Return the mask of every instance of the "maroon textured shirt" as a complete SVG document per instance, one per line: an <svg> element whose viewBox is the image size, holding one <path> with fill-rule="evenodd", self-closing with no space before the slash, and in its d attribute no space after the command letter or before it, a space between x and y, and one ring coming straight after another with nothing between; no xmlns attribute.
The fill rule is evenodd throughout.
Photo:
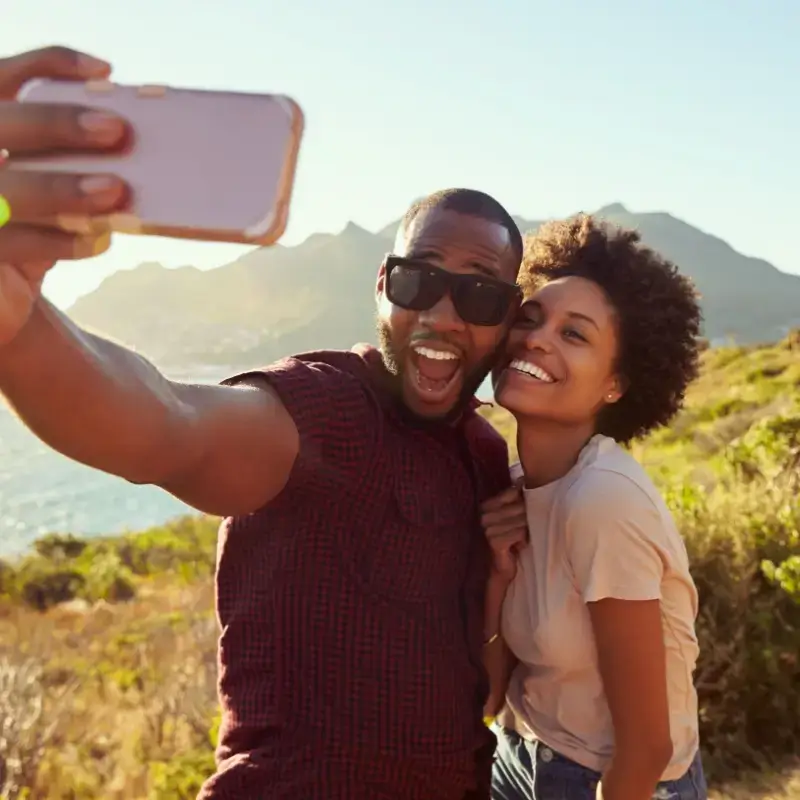
<svg viewBox="0 0 800 800"><path fill-rule="evenodd" d="M481 721L487 686L482 666L483 596L489 553L479 522L478 503L510 485L506 444L488 423L471 409L457 426L421 426L407 420L393 402L377 391L372 378L379 354L370 352L320 352L286 359L263 371L297 424L301 449L286 489L260 512L223 522L218 546L217 609L221 630L219 657L223 720L218 751L218 771L201 792L201 799L312 798L359 800L461 800L466 797L487 798L494 738Z"/></svg>

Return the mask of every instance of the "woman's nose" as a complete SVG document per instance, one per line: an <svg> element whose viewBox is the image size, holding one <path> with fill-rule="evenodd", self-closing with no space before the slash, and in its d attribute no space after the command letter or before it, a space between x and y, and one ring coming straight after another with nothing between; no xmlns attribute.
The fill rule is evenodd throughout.
<svg viewBox="0 0 800 800"><path fill-rule="evenodd" d="M523 344L527 350L539 350L548 351L552 349L552 332L549 331L546 326L539 326L529 330L526 333Z"/></svg>

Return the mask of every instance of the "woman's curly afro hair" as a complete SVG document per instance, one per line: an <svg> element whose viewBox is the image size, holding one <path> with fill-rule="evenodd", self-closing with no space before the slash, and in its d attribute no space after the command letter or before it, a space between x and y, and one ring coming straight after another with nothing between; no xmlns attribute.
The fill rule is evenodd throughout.
<svg viewBox="0 0 800 800"><path fill-rule="evenodd" d="M616 313L619 347L616 368L624 380L625 393L617 403L605 407L597 422L597 432L626 443L668 423L682 405L687 386L697 377L700 345L699 338L702 317L693 283L680 273L676 266L641 244L638 232L609 225L590 215L582 214L566 220L546 223L535 234L527 236L519 280L526 298L545 284L560 278L575 276L590 280L602 289Z"/></svg>

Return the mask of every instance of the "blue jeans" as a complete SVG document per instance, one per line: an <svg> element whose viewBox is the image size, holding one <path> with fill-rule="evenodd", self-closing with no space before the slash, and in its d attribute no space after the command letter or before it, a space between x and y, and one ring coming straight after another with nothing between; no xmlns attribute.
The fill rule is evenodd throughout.
<svg viewBox="0 0 800 800"><path fill-rule="evenodd" d="M515 732L495 725L498 742L492 776L491 800L595 800L597 786L601 778L601 774L578 764L554 751L540 742L529 743ZM680 779L660 782L653 796L654 800L707 800L707 788L699 751L688 770Z"/></svg>

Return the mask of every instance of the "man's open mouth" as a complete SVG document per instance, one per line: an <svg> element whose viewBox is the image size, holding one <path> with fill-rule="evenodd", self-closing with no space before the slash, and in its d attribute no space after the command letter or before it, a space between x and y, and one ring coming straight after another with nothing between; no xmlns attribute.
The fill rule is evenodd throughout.
<svg viewBox="0 0 800 800"><path fill-rule="evenodd" d="M458 354L452 351L423 345L417 345L412 348L413 353L412 360L414 382L421 396L428 402L435 403L445 400L451 390L460 380L462 371L461 366L461 359Z"/></svg>

